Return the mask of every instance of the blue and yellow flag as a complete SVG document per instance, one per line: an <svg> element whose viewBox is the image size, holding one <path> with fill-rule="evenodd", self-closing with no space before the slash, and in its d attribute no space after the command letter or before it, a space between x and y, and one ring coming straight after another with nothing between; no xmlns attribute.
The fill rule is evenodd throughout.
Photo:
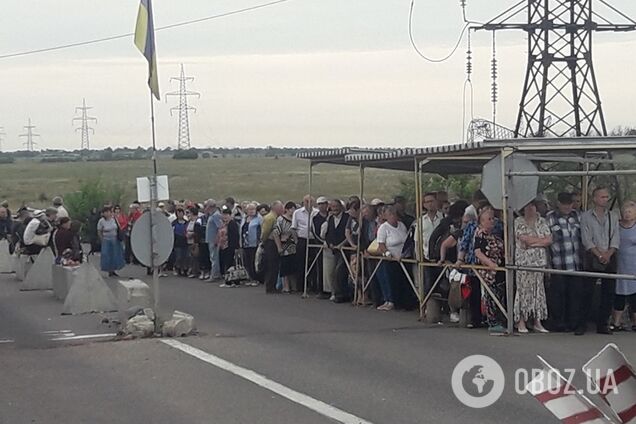
<svg viewBox="0 0 636 424"><path fill-rule="evenodd" d="M155 45L154 30L153 16L151 0L141 0L136 25L135 36L134 40L137 47L149 62L149 71L148 84L153 95L160 100L157 70L157 65Z"/></svg>

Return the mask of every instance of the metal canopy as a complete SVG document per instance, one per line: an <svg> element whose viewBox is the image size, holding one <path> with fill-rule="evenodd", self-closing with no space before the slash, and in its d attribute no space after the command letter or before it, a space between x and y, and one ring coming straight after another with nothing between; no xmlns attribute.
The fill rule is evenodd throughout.
<svg viewBox="0 0 636 424"><path fill-rule="evenodd" d="M415 161L419 162L422 172L442 175L465 174L480 174L483 166L504 148L530 155L534 155L531 160L535 162L559 162L561 158L565 159L582 158L586 155L595 154L603 155L609 152L636 151L636 136L616 136L612 137L535 138L477 141L469 143L443 145L420 148L408 148L388 150L356 149L352 148L330 149L299 153L297 157L310 160L314 163L327 163L356 166L361 165L365 167L412 172L415 168ZM542 159L541 155L549 155Z"/></svg>

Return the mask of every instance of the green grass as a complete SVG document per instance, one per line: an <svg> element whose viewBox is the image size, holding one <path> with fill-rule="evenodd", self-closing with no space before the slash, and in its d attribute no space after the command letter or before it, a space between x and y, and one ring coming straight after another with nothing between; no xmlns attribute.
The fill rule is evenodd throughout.
<svg viewBox="0 0 636 424"><path fill-rule="evenodd" d="M221 199L229 195L241 200L256 200L262 202L270 202L278 199L300 201L308 191L308 179L309 162L284 156L278 159L265 157L241 157L188 160L174 160L170 158L161 158L158 163L158 173L169 175L170 192L173 199L190 199L201 201L210 198ZM15 163L0 165L0 199L8 199L13 210L23 204L38 207L48 205L53 196L67 194L77 190L82 182L96 177L121 185L125 190L127 202L136 198L136 177L150 175L152 168L151 161L133 161L54 163L41 163L36 161L22 160ZM359 169L355 167L338 166L322 164L314 167L313 194L331 197L346 197L360 192ZM387 198L399 192L400 178L412 178L411 174L380 170L366 169L365 174L365 198L370 199L374 197Z"/></svg>

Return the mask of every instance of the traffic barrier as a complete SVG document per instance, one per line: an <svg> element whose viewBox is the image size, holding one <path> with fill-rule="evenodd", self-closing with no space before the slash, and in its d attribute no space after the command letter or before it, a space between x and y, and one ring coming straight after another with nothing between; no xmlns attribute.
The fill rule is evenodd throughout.
<svg viewBox="0 0 636 424"><path fill-rule="evenodd" d="M72 284L74 280L74 272L79 268L78 266L70 267L53 264L52 267L53 292L55 297L59 300L64 301L68 294Z"/></svg>
<svg viewBox="0 0 636 424"><path fill-rule="evenodd" d="M16 280L20 281L24 281L28 273L36 259L37 255L14 254L14 264L15 276Z"/></svg>
<svg viewBox="0 0 636 424"><path fill-rule="evenodd" d="M609 344L587 363L583 366L583 370L590 380L592 380L597 388L603 400L607 403L620 419L620 422L626 424L636 424L636 372L624 355L615 344Z"/></svg>
<svg viewBox="0 0 636 424"><path fill-rule="evenodd" d="M88 263L84 263L78 267L71 268L65 276L70 279L68 287L70 287L65 299L62 314L65 315L72 315L99 312L112 312L117 310L115 297L104 281L99 272L94 266Z"/></svg>
<svg viewBox="0 0 636 424"><path fill-rule="evenodd" d="M35 260L35 261L28 271L20 286L20 290L24 291L35 290L50 290L53 288L52 283L52 270L51 266L54 262L55 258L50 248L45 248L40 253Z"/></svg>
<svg viewBox="0 0 636 424"><path fill-rule="evenodd" d="M128 310L132 307L149 308L153 308L153 300L150 288L145 282L137 279L132 279L130 280L121 280L117 281L114 292L116 299L117 308L120 316L121 322L125 322L128 318L126 315Z"/></svg>
<svg viewBox="0 0 636 424"><path fill-rule="evenodd" d="M8 240L2 239L0 242L0 273L13 273L12 257L10 253Z"/></svg>

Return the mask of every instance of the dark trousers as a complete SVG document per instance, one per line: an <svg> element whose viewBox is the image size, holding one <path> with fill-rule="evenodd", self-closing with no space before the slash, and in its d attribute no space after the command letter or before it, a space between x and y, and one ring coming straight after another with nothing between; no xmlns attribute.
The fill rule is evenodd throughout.
<svg viewBox="0 0 636 424"><path fill-rule="evenodd" d="M596 280L592 278L584 278L575 284L577 285L571 289L572 311L571 310L572 322L572 326L576 329L586 329L592 306L592 301Z"/></svg>
<svg viewBox="0 0 636 424"><path fill-rule="evenodd" d="M579 277L553 274L550 278L550 286L548 292L548 305L550 324L553 331L561 331L567 329L572 329L576 327L578 318L574 310L574 300L575 292L580 289L579 284L581 284ZM575 307L579 308L578 303Z"/></svg>
<svg viewBox="0 0 636 424"><path fill-rule="evenodd" d="M335 281L333 282L332 293L335 297L337 302L345 302L351 299L352 293L349 286L349 275L347 265L343 256L339 251L336 251Z"/></svg>
<svg viewBox="0 0 636 424"><path fill-rule="evenodd" d="M606 327L611 314L613 309L614 299L616 287L616 280L612 279L603 279L601 282L601 295L599 307L596 319L597 327Z"/></svg>
<svg viewBox="0 0 636 424"><path fill-rule="evenodd" d="M209 248L207 243L203 242L199 244L199 269L204 272L208 272L211 268L209 254Z"/></svg>
<svg viewBox="0 0 636 424"><path fill-rule="evenodd" d="M256 271L255 262L256 253L257 247L248 247L243 249L244 254L243 258L245 267L249 276L252 281L257 281L261 282L262 278L258 274Z"/></svg>
<svg viewBox="0 0 636 424"><path fill-rule="evenodd" d="M471 317L471 323L476 327L480 327L483 321L483 316L481 306L482 290L481 286L480 281L477 276L471 275L469 277L471 292L468 300L469 302Z"/></svg>
<svg viewBox="0 0 636 424"><path fill-rule="evenodd" d="M276 292L276 285L277 283L280 265L280 258L276 244L273 240L267 240L264 244L264 280L266 293L272 293Z"/></svg>
<svg viewBox="0 0 636 424"><path fill-rule="evenodd" d="M220 267L220 271L223 276L229 268L235 265L235 255L236 249L228 247L228 248L219 251Z"/></svg>

